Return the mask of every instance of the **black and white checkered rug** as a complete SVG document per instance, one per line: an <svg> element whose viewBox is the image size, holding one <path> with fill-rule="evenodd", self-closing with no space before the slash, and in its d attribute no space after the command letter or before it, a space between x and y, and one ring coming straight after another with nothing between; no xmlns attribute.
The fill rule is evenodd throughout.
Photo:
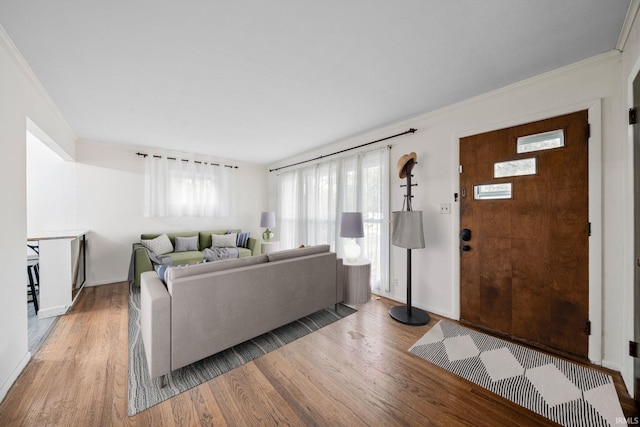
<svg viewBox="0 0 640 427"><path fill-rule="evenodd" d="M626 423L611 376L576 364L445 321L440 321L408 350L414 354L534 412L565 426L614 426Z"/></svg>

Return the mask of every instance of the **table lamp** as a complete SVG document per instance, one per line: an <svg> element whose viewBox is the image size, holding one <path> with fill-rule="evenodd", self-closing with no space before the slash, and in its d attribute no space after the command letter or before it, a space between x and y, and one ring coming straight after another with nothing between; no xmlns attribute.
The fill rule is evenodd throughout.
<svg viewBox="0 0 640 427"><path fill-rule="evenodd" d="M343 248L345 257L348 262L355 263L359 258L361 251L360 246L356 243L355 239L364 237L363 218L362 213L358 212L343 212L341 215L341 221L340 236L348 239L345 243Z"/></svg>
<svg viewBox="0 0 640 427"><path fill-rule="evenodd" d="M266 228L262 235L265 242L269 242L273 238L274 234L269 228L274 228L276 225L276 219L275 212L262 212L261 217L261 227Z"/></svg>

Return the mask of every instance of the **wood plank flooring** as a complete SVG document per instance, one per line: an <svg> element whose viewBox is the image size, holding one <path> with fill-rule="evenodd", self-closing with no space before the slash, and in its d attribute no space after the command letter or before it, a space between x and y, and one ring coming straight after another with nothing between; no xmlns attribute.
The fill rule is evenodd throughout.
<svg viewBox="0 0 640 427"><path fill-rule="evenodd" d="M14 384L0 406L0 426L222 426L285 425L300 426L489 425L550 425L550 421L492 394L409 353L407 349L438 321L437 315L427 326L412 327L391 320L387 310L396 303L384 299L375 299L358 307L357 313L136 415L127 417L127 354L128 288L126 283L85 288L73 309L67 315L60 317L51 334ZM634 401L626 393L619 374L605 371L614 377L626 417L636 417L640 412Z"/></svg>
<svg viewBox="0 0 640 427"><path fill-rule="evenodd" d="M33 354L38 350L48 335L58 318L57 317L53 317L41 319L38 318L33 303L28 303L27 318L28 316L28 350Z"/></svg>

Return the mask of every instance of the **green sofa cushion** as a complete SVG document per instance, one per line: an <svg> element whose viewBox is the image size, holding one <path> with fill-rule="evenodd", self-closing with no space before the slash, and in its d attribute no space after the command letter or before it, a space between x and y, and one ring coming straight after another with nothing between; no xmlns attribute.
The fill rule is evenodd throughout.
<svg viewBox="0 0 640 427"><path fill-rule="evenodd" d="M233 259L225 259L213 262L209 262L195 265L177 267L173 267L168 270L167 278L176 279L201 274L211 273L231 269L245 267L268 262L267 255L258 255L258 256Z"/></svg>
<svg viewBox="0 0 640 427"><path fill-rule="evenodd" d="M203 253L199 251L186 251L184 252L174 252L166 255L171 256L172 264L173 266L178 265L190 264L194 264L201 261L205 259Z"/></svg>

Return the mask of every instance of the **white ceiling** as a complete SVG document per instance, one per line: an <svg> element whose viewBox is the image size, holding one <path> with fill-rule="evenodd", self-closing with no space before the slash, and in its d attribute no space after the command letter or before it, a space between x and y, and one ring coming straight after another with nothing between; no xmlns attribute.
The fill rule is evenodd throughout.
<svg viewBox="0 0 640 427"><path fill-rule="evenodd" d="M365 0L177 1L173 0L101 1L1 0L0 22L80 138L122 144L133 144L265 164L423 112L427 112L615 48L630 0Z"/></svg>

